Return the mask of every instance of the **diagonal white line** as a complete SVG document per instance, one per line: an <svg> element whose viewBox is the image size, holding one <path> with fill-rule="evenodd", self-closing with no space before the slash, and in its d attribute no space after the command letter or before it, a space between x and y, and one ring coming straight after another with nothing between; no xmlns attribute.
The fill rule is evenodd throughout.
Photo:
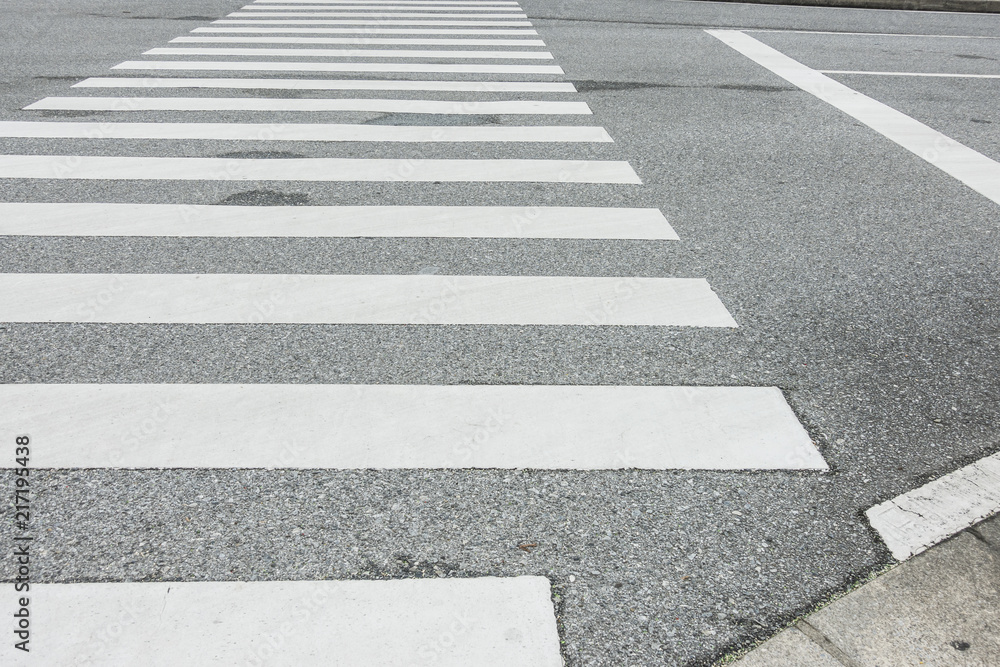
<svg viewBox="0 0 1000 667"><path fill-rule="evenodd" d="M707 32L742 54L786 80L868 126L902 147L940 169L994 202L1000 204L1000 163L995 161L902 113L854 90L798 62L743 32L731 30L708 30Z"/></svg>

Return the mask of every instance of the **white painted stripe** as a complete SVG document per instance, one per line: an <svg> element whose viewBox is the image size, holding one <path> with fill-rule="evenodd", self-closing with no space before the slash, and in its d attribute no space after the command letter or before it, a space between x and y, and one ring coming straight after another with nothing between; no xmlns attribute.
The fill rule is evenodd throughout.
<svg viewBox="0 0 1000 667"><path fill-rule="evenodd" d="M239 98L187 97L140 98L90 97L49 97L38 101L24 108L30 110L156 111L169 110L192 111L244 110L253 111L291 111L314 112L344 111L464 115L475 114L544 115L588 115L592 113L585 102L512 100L494 101L472 100L433 100L358 98L306 98L286 99L243 97Z"/></svg>
<svg viewBox="0 0 1000 667"><path fill-rule="evenodd" d="M271 4L292 4L297 6L304 5L342 6L375 5L381 6L388 5L415 6L451 6L468 7L499 8L507 6L519 7L518 2L480 2L419 0L421 1L409 0L256 0L249 6L261 7Z"/></svg>
<svg viewBox="0 0 1000 667"><path fill-rule="evenodd" d="M742 32L730 30L708 30L708 32L739 52L786 80L868 126L996 203L1000 203L1000 163L993 160L902 113L854 90L796 61Z"/></svg>
<svg viewBox="0 0 1000 667"><path fill-rule="evenodd" d="M443 18L479 19L516 19L527 20L527 16L523 14L480 14L462 13L438 14L419 12L389 12L369 13L347 12L234 12L227 15L228 18L281 18L288 17L323 18L352 18L365 19L404 18L430 18L434 19Z"/></svg>
<svg viewBox="0 0 1000 667"><path fill-rule="evenodd" d="M454 74L458 73L560 75L564 74L561 67L552 65L480 64L395 63L339 62L259 62L173 61L126 61L111 68L118 70L188 70L211 71L291 71L314 72L368 72L401 73L435 73Z"/></svg>
<svg viewBox="0 0 1000 667"><path fill-rule="evenodd" d="M386 90L470 92L542 92L569 93L576 92L574 84L566 82L519 82L483 81L398 80L329 79L317 80L304 79L204 78L105 78L95 77L73 84L73 88L209 88L232 89L284 89L307 90Z"/></svg>
<svg viewBox="0 0 1000 667"><path fill-rule="evenodd" d="M498 1L432 0L256 0L250 5L255 7L269 4L322 5L357 5L361 4L374 5L393 5L416 6L428 5L449 6L466 6L470 7L481 6L511 6L520 7L516 1Z"/></svg>
<svg viewBox="0 0 1000 667"><path fill-rule="evenodd" d="M1000 79L1000 74L971 74L949 73L926 73L904 72L872 71L853 71L831 70L818 70L824 74L860 75L895 76L918 77L970 78L995 79Z"/></svg>
<svg viewBox="0 0 1000 667"><path fill-rule="evenodd" d="M181 665L264 665L282 667L328 664L385 667L425 663L429 657L437 667L535 665L542 667L561 667L562 661L549 581L541 576L501 578L436 578L360 581L155 582L55 584L31 583L31 628L47 641L32 642L30 658L12 658L14 665L134 665L139 661L150 667L171 667Z"/></svg>
<svg viewBox="0 0 1000 667"><path fill-rule="evenodd" d="M404 58L457 59L524 59L547 60L553 59L552 53L542 51L495 51L441 50L381 49L330 49L318 48L206 47L161 47L148 50L142 55L172 55L223 56L243 55L250 56L366 58Z"/></svg>
<svg viewBox="0 0 1000 667"><path fill-rule="evenodd" d="M496 8L508 6L519 8L519 3L512 1L482 1L478 2L458 0L454 1L436 0L256 0L249 6L262 7L273 4L290 4L298 6L304 5L341 6L374 5L382 6L387 5L416 6L448 6Z"/></svg>
<svg viewBox="0 0 1000 667"><path fill-rule="evenodd" d="M212 22L213 25L241 24L266 25L343 25L400 26L465 26L469 28L482 27L531 27L532 23L524 21L471 21L449 20L325 20L301 19L274 20L260 19L241 19L237 20L225 19L220 19Z"/></svg>
<svg viewBox="0 0 1000 667"><path fill-rule="evenodd" d="M468 13L483 12L520 12L524 11L517 5L511 6L498 5L494 6L440 6L420 4L405 4L401 3L383 4L355 4L344 6L312 4L296 4L273 5L252 3L244 6L238 11L275 11L288 10L303 11L312 10L329 11L333 10L342 11L364 11L368 10L379 11L414 11L412 10L439 12L464 12Z"/></svg>
<svg viewBox="0 0 1000 667"><path fill-rule="evenodd" d="M1000 511L1000 452L939 478L919 488L873 507L866 512L871 525L881 536L897 560L903 561L948 538L966 528Z"/></svg>
<svg viewBox="0 0 1000 667"><path fill-rule="evenodd" d="M522 182L640 184L640 178L625 161L501 159L370 159L334 158L254 159L54 155L0 155L0 178L115 180L188 180L358 182Z"/></svg>
<svg viewBox="0 0 1000 667"><path fill-rule="evenodd" d="M197 27L190 32L195 33L249 33L272 34L276 33L295 34L360 34L364 35L383 34L412 35L440 35L537 36L537 31L532 29L417 29L372 27L364 28L285 27L226 26Z"/></svg>
<svg viewBox="0 0 1000 667"><path fill-rule="evenodd" d="M349 13L354 13L370 11L386 12L403 11L438 12L457 12L461 15L469 15L473 16L484 13L501 12L505 15L516 14L523 14L523 10L516 6L483 6L471 7L449 6L413 5L397 4L387 5L359 5L341 6L319 5L265 5L251 4L240 8L240 12L249 11L256 12L277 13L288 10L300 12L309 11L341 11Z"/></svg>
<svg viewBox="0 0 1000 667"><path fill-rule="evenodd" d="M0 322L213 323L396 324L586 325L733 327L737 325L706 281L702 279L411 275L137 274L0 274ZM109 301L99 298L106 291L112 292ZM263 313L258 304L270 304ZM101 307L89 308L90 300Z"/></svg>
<svg viewBox="0 0 1000 667"><path fill-rule="evenodd" d="M311 124L149 123L30 122L0 121L0 137L112 139L171 139L340 142L347 141L386 142L612 142L611 138L603 128L590 126L405 126L379 125Z"/></svg>
<svg viewBox="0 0 1000 667"><path fill-rule="evenodd" d="M339 98L287 99L263 98L218 98L208 97L192 98L172 97L152 98L76 97L49 97L34 103L24 108L31 110L159 111L164 110L205 111L234 110L263 111L346 111L463 115L476 114L547 115L591 115L591 111L585 102L508 100L498 101L425 100L362 98L355 99Z"/></svg>
<svg viewBox="0 0 1000 667"><path fill-rule="evenodd" d="M0 384L0 432L9 442L17 434L30 433L33 441L32 462L35 468L110 468L463 469L467 468L604 469L827 470L826 463L776 387L729 387L496 385L162 384ZM7 456L0 465L10 467L14 460Z"/></svg>
<svg viewBox="0 0 1000 667"><path fill-rule="evenodd" d="M677 240L677 235L659 210L649 208L411 206L301 206L277 207L100 203L0 203L0 235L61 236L294 237L381 237L611 239Z"/></svg>
<svg viewBox="0 0 1000 667"><path fill-rule="evenodd" d="M312 37L278 36L183 36L171 39L169 43L242 43L291 44L333 44L367 46L392 45L459 46L494 47L498 46L545 47L543 40L518 39L474 39L452 38L386 38L364 37Z"/></svg>

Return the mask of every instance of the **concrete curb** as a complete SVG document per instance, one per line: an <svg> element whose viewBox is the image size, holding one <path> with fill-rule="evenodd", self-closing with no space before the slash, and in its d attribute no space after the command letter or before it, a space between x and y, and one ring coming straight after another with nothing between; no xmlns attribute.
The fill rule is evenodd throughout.
<svg viewBox="0 0 1000 667"><path fill-rule="evenodd" d="M836 7L843 8L924 11L966 12L977 13L1000 13L1000 0L710 0L714 2L735 2L752 4L790 5L820 7Z"/></svg>
<svg viewBox="0 0 1000 667"><path fill-rule="evenodd" d="M880 665L927 664L956 666L1000 664L1000 514L906 561L800 620L733 662L722 661L732 667L868 667Z"/></svg>

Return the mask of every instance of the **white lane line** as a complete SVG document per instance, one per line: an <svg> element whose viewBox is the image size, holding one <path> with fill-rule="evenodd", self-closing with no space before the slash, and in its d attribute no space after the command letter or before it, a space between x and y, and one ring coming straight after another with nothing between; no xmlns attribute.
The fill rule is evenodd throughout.
<svg viewBox="0 0 1000 667"><path fill-rule="evenodd" d="M258 98L190 98L174 97L152 98L74 97L52 97L43 99L24 108L31 110L159 111L163 110L200 111L238 110L257 111L349 111L461 115L478 114L545 115L591 115L591 111L585 102L508 100L500 101L421 100L362 98L354 99L338 98L290 99Z"/></svg>
<svg viewBox="0 0 1000 667"><path fill-rule="evenodd" d="M411 237L461 238L614 239L677 240L677 235L659 209L649 208L551 207L397 206L305 206L281 207L100 203L0 203L0 235L59 236L290 237Z"/></svg>
<svg viewBox="0 0 1000 667"><path fill-rule="evenodd" d="M439 6L448 9L465 7L483 9L499 9L512 8L516 10L521 8L517 2L483 2L445 1L381 0L261 0L256 0L250 6L256 8L264 8L269 5L293 5L297 7L305 5L317 5L332 8L350 8L365 5L371 5L380 7L389 6L422 7Z"/></svg>
<svg viewBox="0 0 1000 667"><path fill-rule="evenodd" d="M560 644L549 581L542 576L499 578L435 578L362 581L146 582L57 584L31 584L31 628L48 641L31 644L31 665L135 665L138 655L150 667L205 664L291 666L331 664L385 667L423 663L429 658L438 667L531 665L561 667Z"/></svg>
<svg viewBox="0 0 1000 667"><path fill-rule="evenodd" d="M591 126L398 126L377 125L272 123L268 124L206 123L120 123L0 121L0 137L35 138L144 139L250 140L257 141L385 142L613 142L604 128Z"/></svg>
<svg viewBox="0 0 1000 667"><path fill-rule="evenodd" d="M433 19L444 18L479 19L514 19L527 20L527 16L521 13L511 14L476 14L468 13L438 14L418 12L381 12L377 13L341 12L235 12L225 15L229 18L278 18L295 17L318 18L353 18L366 19L405 18L429 18Z"/></svg>
<svg viewBox="0 0 1000 667"><path fill-rule="evenodd" d="M243 324L258 322L312 324L414 324L575 325L733 327L737 325L705 279L535 276L198 274L0 274L0 293L6 294L0 305L0 322L61 322ZM99 300L105 290L113 291L111 300ZM100 308L87 308L88 302L95 299ZM270 304L264 312L257 305Z"/></svg>
<svg viewBox="0 0 1000 667"><path fill-rule="evenodd" d="M228 62L206 61L126 61L110 68L117 70L178 70L219 71L286 71L317 72L372 72L395 73L439 73L450 74L463 73L486 74L513 74L564 75L562 68L554 65L485 64L390 63L344 62L254 62L238 61Z"/></svg>
<svg viewBox="0 0 1000 667"><path fill-rule="evenodd" d="M211 26L195 28L190 32L195 33L246 33L273 34L277 33L292 34L360 34L364 35L381 34L416 35L440 35L537 36L537 31L532 29L408 29L370 27L372 28L334 28L312 27L266 27L244 26Z"/></svg>
<svg viewBox="0 0 1000 667"><path fill-rule="evenodd" d="M473 39L451 38L385 38L363 37L311 37L277 36L183 36L171 39L169 43L252 43L281 44L331 44L369 46L394 45L453 46L471 46L486 47L507 46L530 47L544 47L545 43L541 40L517 39Z"/></svg>
<svg viewBox="0 0 1000 667"><path fill-rule="evenodd" d="M381 49L334 49L314 48L218 47L160 47L148 50L142 55L172 55L223 56L244 55L249 56L363 58L404 58L455 59L520 59L553 60L552 54L544 51L491 51L445 50Z"/></svg>
<svg viewBox="0 0 1000 667"><path fill-rule="evenodd" d="M328 12L333 11L344 12L349 14L373 11L378 12L414 11L425 12L456 12L463 16L474 16L485 13L501 12L503 16L514 14L523 14L523 10L516 6L483 6L471 7L393 4L389 5L361 5L341 6L319 5L263 5L251 4L240 8L238 12L264 12L271 14L287 11L305 12L324 11Z"/></svg>
<svg viewBox="0 0 1000 667"><path fill-rule="evenodd" d="M439 12L464 12L468 13L483 12L523 12L519 6L443 6L398 3L378 5L374 4L354 4L347 6L315 5L287 5L271 5L254 3L246 5L237 11L270 11L293 10L297 11L316 10L329 11L333 10L356 11L414 11L412 10Z"/></svg>
<svg viewBox="0 0 1000 667"><path fill-rule="evenodd" d="M430 5L353 5L345 7L337 7L329 5L247 5L237 10L240 14L250 11L262 16L280 16L289 11L300 13L335 12L343 16L366 15L372 12L388 12L394 14L398 12L406 12L406 17L417 11L423 16L466 16L473 18L480 16L514 16L528 18L520 7L437 7ZM440 12L451 12L446 14Z"/></svg>
<svg viewBox="0 0 1000 667"><path fill-rule="evenodd" d="M870 508L866 514L872 526L880 535L896 559L902 561L915 555L980 521L1000 511L1000 452L946 475L912 491Z"/></svg>
<svg viewBox="0 0 1000 667"><path fill-rule="evenodd" d="M404 80L325 79L319 80L304 79L206 78L106 78L96 77L86 79L71 86L75 88L209 88L232 89L355 90L391 90L469 92L502 92L571 93L576 92L575 85L567 82L522 82L476 81Z"/></svg>
<svg viewBox="0 0 1000 667"><path fill-rule="evenodd" d="M794 85L828 103L940 169L994 202L1000 204L1000 167L999 163L896 110L856 91L817 71L810 68L740 31L725 30L706 31L731 47Z"/></svg>
<svg viewBox="0 0 1000 667"><path fill-rule="evenodd" d="M193 180L359 182L520 182L641 184L641 180L628 163L622 161L517 159L383 159L325 158L255 159L51 155L0 155L0 178L107 180Z"/></svg>
<svg viewBox="0 0 1000 667"><path fill-rule="evenodd" d="M531 27L532 23L525 21L484 21L436 20L336 20L290 19L286 20L248 19L233 20L227 19L220 19L212 22L213 25L241 24L267 25L369 25L374 27L383 26L464 26L468 28L485 27Z"/></svg>
<svg viewBox="0 0 1000 667"><path fill-rule="evenodd" d="M981 36L959 35L935 34L891 33L851 32L818 31L802 30L762 29L748 29L741 29L742 32L782 33L801 34L815 34L839 36L887 37L906 37L911 38L915 37L938 38L961 39L1000 39L998 36Z"/></svg>
<svg viewBox="0 0 1000 667"><path fill-rule="evenodd" d="M16 434L32 434L32 465L38 468L109 468L457 469L498 468L597 470L601 469L828 470L827 465L777 387L736 387L491 385L167 384L0 384L0 433L10 441ZM6 457L0 466L13 466L13 458Z"/></svg>
<svg viewBox="0 0 1000 667"><path fill-rule="evenodd" d="M971 78L994 79L1000 79L1000 74L967 74L945 73L928 73L906 72L872 71L854 71L832 70L817 70L824 74L859 75L894 76L919 77Z"/></svg>
<svg viewBox="0 0 1000 667"><path fill-rule="evenodd" d="M470 7L483 6L510 6L519 7L519 3L512 1L489 1L443 0L255 0L251 6L258 6L270 4L319 5L331 5L335 6L344 5L393 5L416 6L428 5L447 6L466 6Z"/></svg>

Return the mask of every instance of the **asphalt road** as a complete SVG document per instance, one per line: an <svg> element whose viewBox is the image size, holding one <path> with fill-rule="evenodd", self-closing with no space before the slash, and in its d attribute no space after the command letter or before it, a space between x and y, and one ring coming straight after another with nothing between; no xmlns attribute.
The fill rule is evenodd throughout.
<svg viewBox="0 0 1000 667"><path fill-rule="evenodd" d="M677 2L523 2L549 49L616 143L557 147L488 144L462 150L462 156L628 160L644 185L372 184L0 180L2 201L102 202L650 206L664 211L680 242L452 239L0 238L0 272L464 274L681 277L707 278L740 326L734 330L615 327L0 324L0 383L297 383L730 385L779 386L832 468L830 472L496 471L78 470L37 472L38 581L257 580L540 574L555 583L564 656L568 665L701 665L763 637L892 560L861 515L866 508L998 450L1000 330L1000 207L826 103L784 81L704 32L710 28L756 29L750 35L815 69L1000 74L1000 16ZM23 111L41 97L83 94L67 87L240 7L244 2L211 0L12 2L4 7L0 120L120 120L116 114ZM911 116L995 160L1000 160L1000 79L832 75L836 79ZM214 156L283 150L297 156L405 157L407 146L239 143L2 139L0 153ZM255 113L133 112L127 120L261 122ZM455 156L454 146L422 147L422 157ZM290 115L296 122L329 122L328 113ZM378 114L338 114L344 122L377 120ZM12 580L12 559L3 558L0 577ZM11 526L3 522L0 536L7 551ZM422 124L466 121L421 117Z"/></svg>

